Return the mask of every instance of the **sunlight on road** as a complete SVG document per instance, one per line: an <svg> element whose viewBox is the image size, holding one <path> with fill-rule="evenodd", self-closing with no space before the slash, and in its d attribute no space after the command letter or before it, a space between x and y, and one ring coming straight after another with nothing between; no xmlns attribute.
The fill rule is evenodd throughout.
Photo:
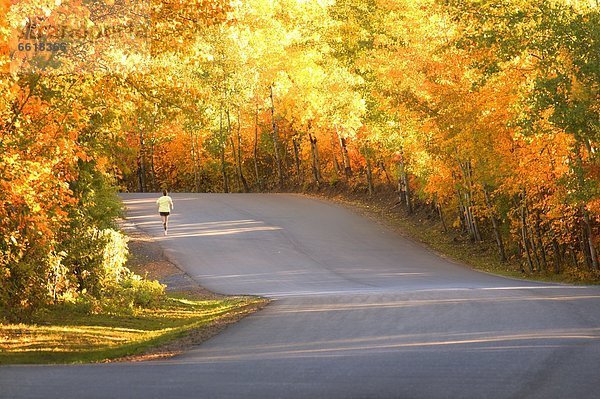
<svg viewBox="0 0 600 399"><path fill-rule="evenodd" d="M236 220L238 221L206 222L193 224L171 225L168 236L159 238L163 240L167 239L195 237L214 236L228 235L246 233L261 231L270 231L281 230L281 227L273 226L267 226L263 222L252 220Z"/></svg>
<svg viewBox="0 0 600 399"><path fill-rule="evenodd" d="M325 357L358 356L362 351L366 355L371 355L378 352L387 352L433 350L472 351L477 350L497 350L552 349L571 346L577 342L600 341L600 328L582 329L552 329L508 334L504 332L485 331L470 333L415 334L411 335L379 336L309 342L248 346L240 346L224 350L211 351L205 350L199 351L203 356L197 356L192 359L175 359L167 362L171 364L188 364L212 362L227 362L250 361L261 359L281 359L303 357Z"/></svg>
<svg viewBox="0 0 600 399"><path fill-rule="evenodd" d="M240 228L232 229L214 230L210 230L194 232L184 233L173 233L171 229L169 232L169 235L165 237L159 237L158 240L167 240L177 238L197 237L210 236L215 236L236 234L252 232L261 231L268 231L281 230L281 228L274 227L270 227L264 226L266 227Z"/></svg>

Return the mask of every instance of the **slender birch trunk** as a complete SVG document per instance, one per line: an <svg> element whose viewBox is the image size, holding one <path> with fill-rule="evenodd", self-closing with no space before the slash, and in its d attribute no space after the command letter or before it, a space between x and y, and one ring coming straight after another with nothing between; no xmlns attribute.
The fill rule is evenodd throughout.
<svg viewBox="0 0 600 399"><path fill-rule="evenodd" d="M273 85L271 85L270 88L271 112L272 128L272 136L274 145L274 149L278 178L279 184L279 188L283 189L284 184L283 177L282 164L281 157L279 151L278 129L275 120L274 113L275 115L273 92Z"/></svg>
<svg viewBox="0 0 600 399"><path fill-rule="evenodd" d="M521 227L522 243L526 256L529 269L530 272L533 273L534 269L529 247L528 240L527 228L526 215L526 198L525 193L522 193L521 216Z"/></svg>
<svg viewBox="0 0 600 399"><path fill-rule="evenodd" d="M411 195L411 191L408 177L406 171L404 159L402 152L400 152L397 162L399 171L398 178L398 185L399 197L400 201L405 203L408 213L411 214L413 213L413 209Z"/></svg>
<svg viewBox="0 0 600 399"><path fill-rule="evenodd" d="M236 193L241 191L240 186L241 188L241 184L238 171L238 166L237 162L236 149L233 136L229 136L229 140L231 147L231 153L233 162L234 176L235 189Z"/></svg>
<svg viewBox="0 0 600 399"><path fill-rule="evenodd" d="M138 157L138 174L139 192L147 192L146 177L145 154L146 151L145 146L145 139L143 129L139 129L139 137L140 149Z"/></svg>
<svg viewBox="0 0 600 399"><path fill-rule="evenodd" d="M442 223L443 231L445 232L449 231L448 230L443 213L441 205L436 201L436 206L438 213L438 215Z"/></svg>
<svg viewBox="0 0 600 399"><path fill-rule="evenodd" d="M591 260L592 265L595 270L600 270L597 252L593 242L593 238L589 213L585 207L585 205L581 205L581 210L583 214L584 227L586 232L587 240L587 245L589 249Z"/></svg>
<svg viewBox="0 0 600 399"><path fill-rule="evenodd" d="M600 266L597 251L594 245L591 224L589 213L584 202L579 206L583 217L583 227L586 236L585 245L587 248L584 254L589 253L591 266L596 270L600 270ZM583 164L580 146L577 146L576 156L577 168L576 172L580 189L583 190L585 186L585 178L583 172ZM589 151L591 152L591 146L586 139L586 143L589 147Z"/></svg>
<svg viewBox="0 0 600 399"><path fill-rule="evenodd" d="M557 241L555 237L553 237L552 243L554 254L554 271L555 275L560 273L560 269L561 257L560 248Z"/></svg>
<svg viewBox="0 0 600 399"><path fill-rule="evenodd" d="M223 189L225 193L229 193L229 187L225 161L225 140L223 136L223 110L221 105L219 120L219 130L220 152L221 169L223 181Z"/></svg>
<svg viewBox="0 0 600 399"><path fill-rule="evenodd" d="M331 140L333 163L333 164L336 177L338 177L340 173L340 167L336 154L336 150L337 146L336 142L337 142L333 136L333 132L330 138Z"/></svg>
<svg viewBox="0 0 600 399"><path fill-rule="evenodd" d="M367 180L368 186L369 196L373 196L373 183L372 172L371 161L369 157L368 156L366 160L367 174Z"/></svg>
<svg viewBox="0 0 600 399"><path fill-rule="evenodd" d="M255 125L253 149L254 166L256 182L260 192L262 190L262 186L261 177L259 172L258 161L258 115L259 111L258 104L257 100L255 111Z"/></svg>
<svg viewBox="0 0 600 399"><path fill-rule="evenodd" d="M151 185L151 189L154 190L157 188L156 179L156 175L154 159L154 140L151 140L150 145L149 152L150 152L149 156L150 160L150 171Z"/></svg>
<svg viewBox="0 0 600 399"><path fill-rule="evenodd" d="M293 145L295 161L295 165L296 173L298 184L302 184L303 180L303 176L301 172L300 148L299 138L298 140L295 136L291 139L293 140Z"/></svg>
<svg viewBox="0 0 600 399"><path fill-rule="evenodd" d="M344 174L347 178L352 176L352 170L348 153L347 146L347 140L341 135L337 126L336 125L335 130L338 140L341 152Z"/></svg>
<svg viewBox="0 0 600 399"><path fill-rule="evenodd" d="M586 225L582 225L580 231L580 241L579 239L581 250L583 254L585 262L588 268L592 269L593 268L593 264L592 257L590 252L590 248L588 244L588 239L587 232L585 226Z"/></svg>
<svg viewBox="0 0 600 399"><path fill-rule="evenodd" d="M199 157L200 159L199 152L199 148L197 140L197 136L194 131L190 133L192 158L194 170L194 180L195 192L200 192L200 176Z"/></svg>
<svg viewBox="0 0 600 399"><path fill-rule="evenodd" d="M471 161L469 160L466 164L468 195L468 209L470 216L470 218L474 235L474 239L479 242L482 241L481 235L479 229L477 220L473 213L473 206L474 206L472 198L473 194L473 182Z"/></svg>
<svg viewBox="0 0 600 399"><path fill-rule="evenodd" d="M505 262L507 260L504 245L501 234L499 229L497 217L494 209L492 209L491 203L488 191L485 187L484 190L484 194L486 205L490 211L490 219L492 223L494 234L498 249L501 262Z"/></svg>
<svg viewBox="0 0 600 399"><path fill-rule="evenodd" d="M320 166L319 159L317 142L317 138L313 137L311 133L309 133L309 139L311 146L312 169L314 181L319 186L321 179Z"/></svg>
<svg viewBox="0 0 600 399"><path fill-rule="evenodd" d="M237 157L238 175L243 187L243 191L247 194L250 190L247 181L243 173L242 164L242 157L241 150L242 146L241 139L241 117L240 113L242 113L238 107L237 122L237 151L236 153Z"/></svg>
<svg viewBox="0 0 600 399"><path fill-rule="evenodd" d="M391 180L384 161L382 159L379 164L380 166L380 167L384 173L384 175L389 186L393 186L391 185L393 184Z"/></svg>
<svg viewBox="0 0 600 399"><path fill-rule="evenodd" d="M537 244L539 248L541 257L542 266L543 270L547 270L547 260L545 247L543 239L541 232L541 225L539 214L536 217L535 232L536 234Z"/></svg>

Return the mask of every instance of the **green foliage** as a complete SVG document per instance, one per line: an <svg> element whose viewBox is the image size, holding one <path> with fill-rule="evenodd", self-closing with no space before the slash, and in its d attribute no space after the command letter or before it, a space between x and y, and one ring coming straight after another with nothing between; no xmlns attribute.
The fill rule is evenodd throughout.
<svg viewBox="0 0 600 399"><path fill-rule="evenodd" d="M79 297L84 301L89 301L93 304L92 308L110 312L131 311L139 307L155 307L164 295L164 286L156 281L147 281L132 273L125 265L128 253L127 244L127 238L121 233L112 229L99 230L91 228L78 235L76 239L69 242L70 253L62 261L69 276L76 276L70 285L61 293L60 298L67 301Z"/></svg>
<svg viewBox="0 0 600 399"><path fill-rule="evenodd" d="M113 179L102 173L97 170L94 162L84 162L80 161L79 166L80 170L78 179L70 183L70 187L74 195L79 200L77 206L70 209L72 216L72 226L77 225L83 226L88 225L93 225L100 229L114 227L114 220L118 217L123 216L123 206L117 194Z"/></svg>
<svg viewBox="0 0 600 399"><path fill-rule="evenodd" d="M104 288L103 296L91 301L96 305L97 311L116 314L131 313L140 308L150 309L158 307L165 296L165 286L157 281L150 281L128 272L128 276L117 283L111 284Z"/></svg>
<svg viewBox="0 0 600 399"><path fill-rule="evenodd" d="M71 302L94 309L107 307L115 311L119 309L131 310L137 307L155 306L164 294L164 286L155 281L146 281L135 275L125 266L128 254L127 237L112 227L115 217L122 212L122 206L113 188L108 184L107 179L92 168L86 169L88 165L82 165L81 179L72 184L72 192L80 198L76 206L69 207L70 223L59 231L52 242L45 245L30 244L27 251L21 250L20 256L9 250L3 252L4 271L0 274L0 312L7 319L26 319L37 309L44 305ZM8 246L4 240L0 245Z"/></svg>

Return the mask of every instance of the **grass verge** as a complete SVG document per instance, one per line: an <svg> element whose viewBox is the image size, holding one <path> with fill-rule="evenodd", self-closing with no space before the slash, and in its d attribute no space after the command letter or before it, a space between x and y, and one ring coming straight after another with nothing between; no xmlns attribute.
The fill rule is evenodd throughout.
<svg viewBox="0 0 600 399"><path fill-rule="evenodd" d="M207 300L179 297L170 294L157 309L141 309L130 315L88 314L72 306L62 306L39 312L29 324L0 324L0 364L65 363L80 363L106 361L121 358L128 360L145 360L171 356L179 353L189 345L213 335L224 327L257 310L263 306L265 301L259 298L249 297L234 297Z"/></svg>
<svg viewBox="0 0 600 399"><path fill-rule="evenodd" d="M174 356L193 346L198 344L217 334L229 325L266 306L268 299L245 296L225 296L213 293L200 286L165 258L159 245L150 237L131 226L125 229L130 238L128 267L137 274L153 279L159 279L167 284L167 295L156 308L148 309L136 309L132 312L90 314L86 307L73 304L65 304L39 310L25 323L13 324L0 321L0 364L58 364L121 361L140 361Z"/></svg>

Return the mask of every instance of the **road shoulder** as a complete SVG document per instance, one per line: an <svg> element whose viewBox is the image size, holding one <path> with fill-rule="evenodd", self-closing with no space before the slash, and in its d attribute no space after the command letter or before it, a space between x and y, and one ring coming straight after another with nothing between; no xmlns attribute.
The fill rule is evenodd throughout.
<svg viewBox="0 0 600 399"><path fill-rule="evenodd" d="M135 226L135 224L123 220L120 225L121 229L129 238L129 246L130 256L128 262L128 266L133 272L150 280L157 280L166 286L165 290L169 296L197 301L215 301L240 298L240 296L228 296L215 293L203 287L168 259L159 244L154 238ZM133 362L173 357L183 353L219 334L229 326L262 309L269 304L269 299L252 297L254 299L245 306L201 326L190 330L182 336L161 345L151 348L143 353L109 360L106 362L127 361Z"/></svg>

